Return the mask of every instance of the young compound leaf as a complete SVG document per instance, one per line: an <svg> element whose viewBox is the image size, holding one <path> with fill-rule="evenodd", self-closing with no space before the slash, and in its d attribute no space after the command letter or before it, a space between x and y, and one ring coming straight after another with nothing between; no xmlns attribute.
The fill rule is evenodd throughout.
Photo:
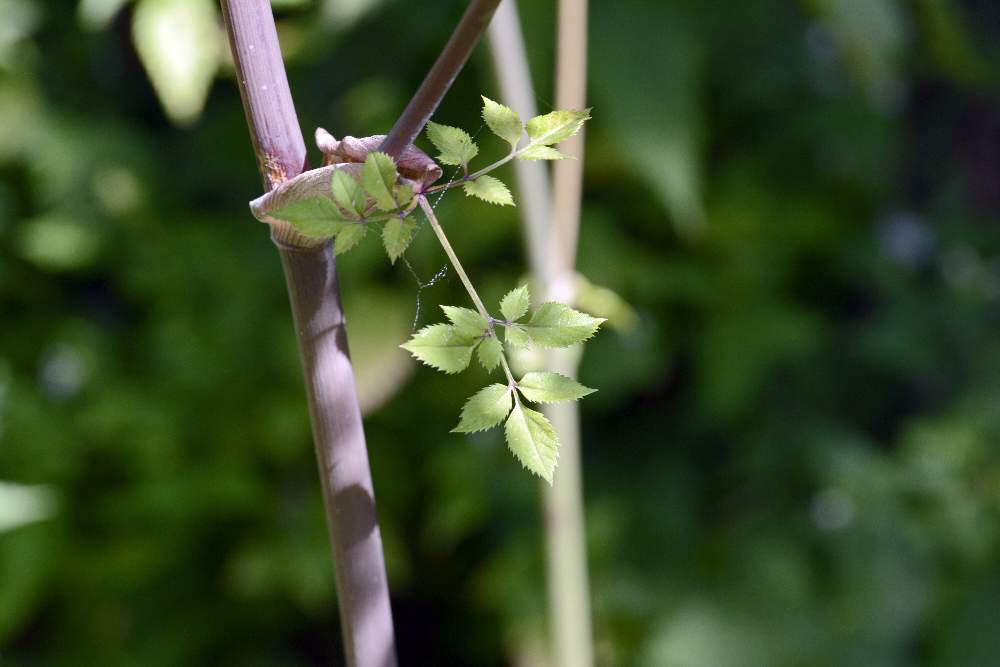
<svg viewBox="0 0 1000 667"><path fill-rule="evenodd" d="M343 228L336 236L333 246L334 255L340 255L350 250L363 239L367 232L367 225L359 223L347 223Z"/></svg>
<svg viewBox="0 0 1000 667"><path fill-rule="evenodd" d="M568 377L553 372L527 372L518 383L517 386L523 396L530 401L537 403L550 403L577 400L596 391L583 385Z"/></svg>
<svg viewBox="0 0 1000 667"><path fill-rule="evenodd" d="M466 164L478 154L478 148L468 133L461 129L432 122L427 122L427 136L440 153L436 160L444 164L458 166Z"/></svg>
<svg viewBox="0 0 1000 667"><path fill-rule="evenodd" d="M452 322L457 333L461 336L471 339L476 339L482 336L488 326L486 319L478 312L468 308L443 305L441 306L447 318Z"/></svg>
<svg viewBox="0 0 1000 667"><path fill-rule="evenodd" d="M584 122L590 118L590 108L582 111L566 110L557 110L547 114L530 119L526 127L531 143L546 146L558 143L576 134L582 126Z"/></svg>
<svg viewBox="0 0 1000 667"><path fill-rule="evenodd" d="M492 132L509 143L513 149L519 141L523 131L522 123L517 113L508 107L483 96L483 105L482 116Z"/></svg>
<svg viewBox="0 0 1000 667"><path fill-rule="evenodd" d="M450 374L459 372L467 368L470 362L475 341L460 335L456 332L453 326L445 324L438 324L425 327L412 336L410 340L401 347L409 352L420 361L434 368Z"/></svg>
<svg viewBox="0 0 1000 667"><path fill-rule="evenodd" d="M511 409L513 398L512 394L507 386L500 384L492 384L479 391L468 400L463 407L459 424L451 431L462 433L470 433L489 429L501 423L507 416Z"/></svg>
<svg viewBox="0 0 1000 667"><path fill-rule="evenodd" d="M503 354L503 346L499 339L494 336L491 336L483 341L477 349L478 358L483 367L488 371L494 370L500 363L501 358Z"/></svg>
<svg viewBox="0 0 1000 667"><path fill-rule="evenodd" d="M532 145L517 154L517 159L522 160L557 160L566 159L569 157L558 150L549 146L539 145Z"/></svg>
<svg viewBox="0 0 1000 667"><path fill-rule="evenodd" d="M589 339L597 330L605 318L595 318L575 310L563 304L552 302L543 303L533 315L525 327L525 331L532 341L541 347L565 347Z"/></svg>
<svg viewBox="0 0 1000 667"><path fill-rule="evenodd" d="M413 198L414 194L413 187L408 183L399 183L393 188L394 198L398 207L405 207Z"/></svg>
<svg viewBox="0 0 1000 667"><path fill-rule="evenodd" d="M530 294L527 286L523 285L507 293L502 299L500 303L501 312L506 319L512 322L517 320L526 314L530 305Z"/></svg>
<svg viewBox="0 0 1000 667"><path fill-rule="evenodd" d="M475 196L489 203L501 205L515 205L509 190L503 182L496 178L488 175L483 175L473 181L469 181L464 184L463 188L466 194L471 196Z"/></svg>
<svg viewBox="0 0 1000 667"><path fill-rule="evenodd" d="M359 218L363 216L365 207L365 195L360 183L342 170L335 170L331 178L331 193L336 204L345 212L354 217Z"/></svg>
<svg viewBox="0 0 1000 667"><path fill-rule="evenodd" d="M394 217L387 221L383 228L382 237L385 248L390 260L393 264L405 251L411 242L416 224L408 218L402 218Z"/></svg>
<svg viewBox="0 0 1000 667"><path fill-rule="evenodd" d="M505 326L505 341L514 347L524 348L528 346L530 342L526 332L523 326L518 324L513 324Z"/></svg>
<svg viewBox="0 0 1000 667"><path fill-rule="evenodd" d="M392 210L398 206L393 194L397 178L396 166L391 157L383 152L373 151L367 155L361 174L361 182L365 190L375 201L378 208L385 211Z"/></svg>
<svg viewBox="0 0 1000 667"><path fill-rule="evenodd" d="M519 461L528 469L552 484L554 471L557 463L559 443L555 431L545 416L540 413L516 404L506 421L505 432L508 446Z"/></svg>
<svg viewBox="0 0 1000 667"><path fill-rule="evenodd" d="M284 207L268 212L268 216L288 222L304 235L315 238L328 238L335 235L347 224L342 214L333 203L327 197L311 197L294 202Z"/></svg>

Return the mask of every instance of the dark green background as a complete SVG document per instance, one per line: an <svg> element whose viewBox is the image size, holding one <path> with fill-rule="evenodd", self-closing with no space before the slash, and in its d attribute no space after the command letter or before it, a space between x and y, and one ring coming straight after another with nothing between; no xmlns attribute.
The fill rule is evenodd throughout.
<svg viewBox="0 0 1000 667"><path fill-rule="evenodd" d="M600 392L582 401L587 519L597 653L601 665L1000 665L1000 5L989 0L765 0L725 3L592 0L590 98L580 271L631 302L640 320L629 332L603 331L587 348L580 379ZM0 665L307 665L341 661L333 579L294 339L278 257L245 205L261 191L236 86L225 73L215 82L199 120L184 129L168 123L132 45L128 4L101 30L81 27L75 3L0 1L0 481L47 486L58 500L53 518L0 533ZM409 335L417 303L417 283L370 239L340 262L352 348L355 352L403 665L532 665L544 643L545 608L538 483L507 454L499 430L467 438L449 433L465 397L488 381L481 368L450 378L416 365L395 347ZM463 2L358 2L350 21L329 18L334 2L282 8L279 17L297 109L306 132L320 124L338 136L385 132L418 84L462 11ZM437 209L461 257L491 303L525 271L516 211L466 201L456 192ZM486 48L479 48L435 118L477 131L480 92L499 98ZM522 1L540 109L551 108L554 19L551 3ZM440 319L435 303L466 304L460 282L452 274L421 292L420 324ZM446 261L424 228L407 256L420 279L428 280ZM499 141L479 133L484 160L501 155Z"/></svg>

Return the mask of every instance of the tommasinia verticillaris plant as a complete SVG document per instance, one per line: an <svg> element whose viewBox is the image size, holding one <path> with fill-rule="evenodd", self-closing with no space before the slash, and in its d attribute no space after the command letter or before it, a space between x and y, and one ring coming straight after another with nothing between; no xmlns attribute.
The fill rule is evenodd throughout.
<svg viewBox="0 0 1000 667"><path fill-rule="evenodd" d="M432 185L442 174L441 168L421 151L410 145L396 161L376 149L383 137L336 140L323 130L317 130L317 142L324 153L326 167L297 177L313 184L288 198L293 201L276 208L251 204L256 216L266 221L274 219L287 221L302 234L317 239L333 239L333 253L341 254L356 246L374 226L381 225L382 243L393 264L410 245L416 226L410 215L420 207L476 307L442 306L448 322L428 325L401 346L426 365L450 374L466 370L474 354L487 372L501 368L507 382L488 385L467 400L454 431L468 434L503 424L509 449L524 466L550 483L557 463L559 443L554 429L543 414L523 404L577 400L595 391L565 376L549 372L528 372L517 381L512 374L504 344L513 348L536 346L548 348L568 347L591 338L604 321L555 302L542 303L532 313L528 287L520 286L505 294L494 316L485 306L458 259L427 200L428 195L461 186L466 194L496 205L515 205L509 189L489 172L514 159L527 160L555 160L567 157L552 146L574 135L590 117L589 110L558 110L530 119L526 124L508 107L484 97L483 117L490 130L510 146L508 155L474 172L468 166L480 149L465 130L429 122L426 135L439 152L436 162L461 168L462 176L444 185ZM316 193L316 178L323 178L322 189Z"/></svg>

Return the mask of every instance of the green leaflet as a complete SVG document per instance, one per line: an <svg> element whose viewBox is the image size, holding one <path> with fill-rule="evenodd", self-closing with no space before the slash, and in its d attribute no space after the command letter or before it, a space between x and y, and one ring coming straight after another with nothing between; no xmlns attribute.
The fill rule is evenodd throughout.
<svg viewBox="0 0 1000 667"><path fill-rule="evenodd" d="M488 175L483 175L473 181L466 182L463 187L466 194L471 196L475 196L489 203L501 205L515 205L509 190L503 182L496 178Z"/></svg>
<svg viewBox="0 0 1000 667"><path fill-rule="evenodd" d="M513 148L519 141L523 131L522 123L517 113L508 107L498 103L482 95L484 104L482 112L482 116L492 132L509 143Z"/></svg>
<svg viewBox="0 0 1000 667"><path fill-rule="evenodd" d="M397 207L404 207L413 199L414 195L413 187L408 183L397 183L393 190L394 198L397 204Z"/></svg>
<svg viewBox="0 0 1000 667"><path fill-rule="evenodd" d="M366 199L364 191L360 184L357 180L341 170L335 170L331 178L331 192L333 199L340 208L350 216L359 219L364 215Z"/></svg>
<svg viewBox="0 0 1000 667"><path fill-rule="evenodd" d="M386 211L397 208L397 203L394 194L397 176L396 165L390 156L380 151L375 151L368 154L361 173L361 183L366 191L375 201L379 209Z"/></svg>
<svg viewBox="0 0 1000 667"><path fill-rule="evenodd" d="M465 165L478 154L478 146L473 142L471 137L468 133L461 129L432 122L427 122L427 136L440 153L436 161L449 165Z"/></svg>
<svg viewBox="0 0 1000 667"><path fill-rule="evenodd" d="M505 341L509 344L515 347L527 347L530 342L526 332L523 326L518 324L505 325Z"/></svg>
<svg viewBox="0 0 1000 667"><path fill-rule="evenodd" d="M555 431L545 416L540 413L516 404L506 421L505 432L508 446L518 460L528 469L552 484L554 471L557 464L559 443Z"/></svg>
<svg viewBox="0 0 1000 667"><path fill-rule="evenodd" d="M590 118L590 108L582 111L564 110L558 110L530 119L526 126L527 131L532 144L547 146L558 143L576 134L582 126L584 122Z"/></svg>
<svg viewBox="0 0 1000 667"><path fill-rule="evenodd" d="M412 336L410 341L400 346L411 353L415 358L428 365L449 374L459 372L468 367L475 342L466 337L459 335L451 325L443 324L436 324L425 327Z"/></svg>
<svg viewBox="0 0 1000 667"><path fill-rule="evenodd" d="M524 375L517 385L518 389L527 400L537 403L550 403L577 400L596 391L583 385L568 377L552 372L529 372Z"/></svg>
<svg viewBox="0 0 1000 667"><path fill-rule="evenodd" d="M597 330L605 318L595 318L575 310L563 304L552 302L546 302L536 311L525 326L525 332L532 341L541 347L566 347L589 339Z"/></svg>
<svg viewBox="0 0 1000 667"><path fill-rule="evenodd" d="M301 233L314 238L326 238L334 236L348 223L343 219L343 215L332 201L325 197L311 197L294 202L286 206L266 213L271 217L287 221Z"/></svg>
<svg viewBox="0 0 1000 667"><path fill-rule="evenodd" d="M416 223L408 218L401 218L395 217L388 220L383 227L382 235L383 243L390 260L393 264L405 251L412 240Z"/></svg>
<svg viewBox="0 0 1000 667"><path fill-rule="evenodd" d="M488 327L488 323L484 317L476 311L468 308L443 305L441 307L447 317L453 324L456 332L461 336L471 339L477 339L482 336Z"/></svg>
<svg viewBox="0 0 1000 667"><path fill-rule="evenodd" d="M532 145L517 154L517 159L522 160L557 160L570 158L558 150L549 146L541 145Z"/></svg>
<svg viewBox="0 0 1000 667"><path fill-rule="evenodd" d="M511 391L507 386L500 384L492 384L481 390L468 399L462 410L459 424L451 431L462 433L470 433L489 429L501 423L507 416L511 409L513 398Z"/></svg>
<svg viewBox="0 0 1000 667"><path fill-rule="evenodd" d="M503 346L500 340L494 336L485 339L477 348L477 356L482 366L488 371L494 370L500 363L501 358L503 354Z"/></svg>
<svg viewBox="0 0 1000 667"><path fill-rule="evenodd" d="M367 225L360 223L345 223L345 226L337 234L334 241L333 248L334 255L340 255L350 250L362 240L367 232Z"/></svg>
<svg viewBox="0 0 1000 667"><path fill-rule="evenodd" d="M514 289L507 293L502 299L500 303L501 314L509 321L516 321L526 314L530 305L530 296L528 287L525 285Z"/></svg>

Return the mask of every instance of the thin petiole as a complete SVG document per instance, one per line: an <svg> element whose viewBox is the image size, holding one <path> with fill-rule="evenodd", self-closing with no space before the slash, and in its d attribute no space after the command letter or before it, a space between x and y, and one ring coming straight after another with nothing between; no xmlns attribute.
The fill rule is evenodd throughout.
<svg viewBox="0 0 1000 667"><path fill-rule="evenodd" d="M419 205L427 218L429 223L456 272L459 276L466 290L481 316L492 326L493 319L489 314L453 249L434 213L433 209L427 200L425 194L418 195ZM509 385L512 389L517 385L507 362L505 354L501 354L501 364L508 381Z"/></svg>

